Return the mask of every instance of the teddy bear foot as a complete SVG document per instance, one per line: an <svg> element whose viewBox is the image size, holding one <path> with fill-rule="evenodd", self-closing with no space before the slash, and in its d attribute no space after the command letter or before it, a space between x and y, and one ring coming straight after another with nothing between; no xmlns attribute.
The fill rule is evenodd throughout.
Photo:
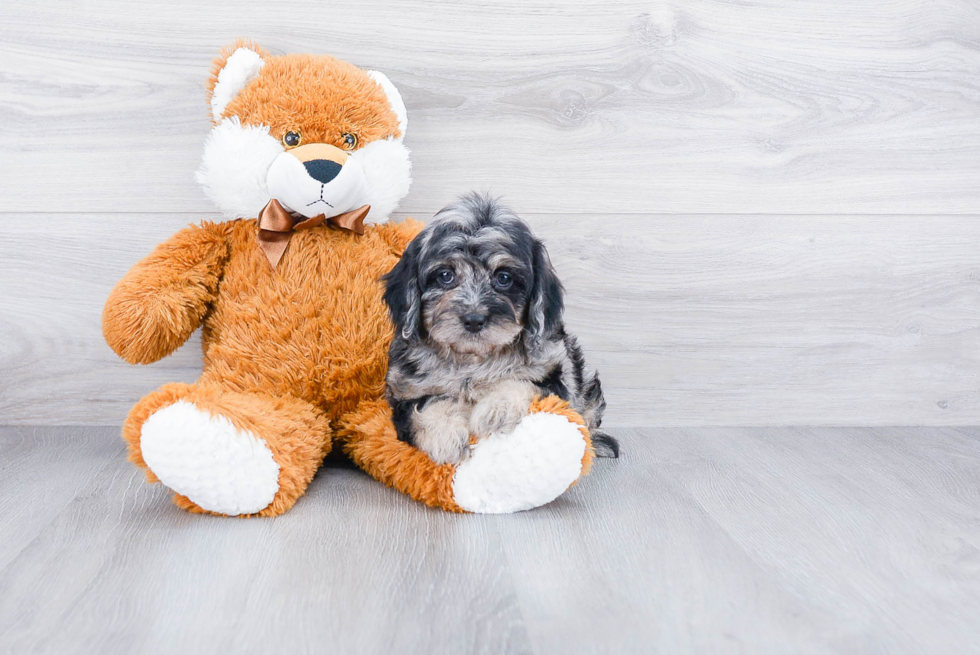
<svg viewBox="0 0 980 655"><path fill-rule="evenodd" d="M233 515L257 513L271 504L279 490L280 467L265 441L249 432L237 429L226 417L203 411L190 402L180 400L153 413L142 426L140 440L142 455L148 467L167 487L186 497L199 507L210 512Z"/></svg>
<svg viewBox="0 0 980 655"><path fill-rule="evenodd" d="M508 433L495 433L473 445L470 456L457 466L453 480L453 494L455 502L464 510L476 513L508 513L531 509L551 502L563 493L584 474L591 460L591 453L587 453L588 444L582 433L582 426L561 414L539 411L525 416L515 429Z"/></svg>
<svg viewBox="0 0 980 655"><path fill-rule="evenodd" d="M384 400L364 402L343 420L339 436L345 440L344 449L358 465L378 480L427 505L454 512L507 513L531 509L549 503L566 491L591 469L594 454L585 421L565 402L554 395L533 400L529 412L510 433L494 433L471 446L471 454L459 464L435 464L426 453L398 439L388 403Z"/></svg>

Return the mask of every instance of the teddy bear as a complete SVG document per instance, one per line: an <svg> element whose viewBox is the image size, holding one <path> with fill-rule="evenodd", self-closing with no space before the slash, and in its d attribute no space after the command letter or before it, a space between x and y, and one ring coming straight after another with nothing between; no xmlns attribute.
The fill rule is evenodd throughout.
<svg viewBox="0 0 980 655"><path fill-rule="evenodd" d="M130 411L121 430L132 462L145 471L148 482L160 482L173 491L175 505L192 512L232 516L274 516L289 510L304 493L327 454L338 446L367 474L425 504L455 512L510 512L533 508L557 498L590 469L593 453L585 421L556 396L536 399L526 417L509 434L497 434L473 444L470 456L458 465L432 463L427 455L398 439L384 395L387 353L394 331L382 298L382 275L391 270L422 225L416 221L388 222L411 182L410 156L403 142L408 118L399 92L386 76L325 55L293 54L274 56L250 41L240 41L220 52L206 87L212 122L197 179L225 218L183 228L130 269L111 291L103 310L103 332L108 345L129 364L150 364L176 351L198 327L202 329L203 371L195 384L168 383L144 397Z"/></svg>

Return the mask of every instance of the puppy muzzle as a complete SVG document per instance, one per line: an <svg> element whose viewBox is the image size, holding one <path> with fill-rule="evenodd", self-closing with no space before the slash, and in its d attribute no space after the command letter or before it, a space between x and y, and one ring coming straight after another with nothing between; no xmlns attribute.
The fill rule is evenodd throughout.
<svg viewBox="0 0 980 655"><path fill-rule="evenodd" d="M363 169L357 158L334 146L327 144L309 144L293 148L278 155L268 170L266 183L271 197L279 201L286 210L310 218L320 215L330 218L363 206L366 195L367 186Z"/></svg>

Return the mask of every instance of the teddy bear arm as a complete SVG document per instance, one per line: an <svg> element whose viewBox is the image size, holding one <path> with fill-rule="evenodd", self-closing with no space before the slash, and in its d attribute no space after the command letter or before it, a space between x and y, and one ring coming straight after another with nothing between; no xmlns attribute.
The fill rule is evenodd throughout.
<svg viewBox="0 0 980 655"><path fill-rule="evenodd" d="M102 320L104 337L112 349L129 363L150 364L170 354L186 341L200 324L216 294L223 267L229 255L229 245L219 226L205 223L201 226L192 226L180 231L131 268L112 290L104 308Z"/></svg>
<svg viewBox="0 0 980 655"><path fill-rule="evenodd" d="M561 495L590 470L594 454L590 435L583 419L566 402L555 396L534 399L525 419L510 433L496 435L473 444L470 456L458 465L434 463L425 453L398 439L387 402L383 400L366 401L341 420L339 436L344 443L344 450L356 464L374 478L420 502L452 512L505 513L526 510L546 504Z"/></svg>

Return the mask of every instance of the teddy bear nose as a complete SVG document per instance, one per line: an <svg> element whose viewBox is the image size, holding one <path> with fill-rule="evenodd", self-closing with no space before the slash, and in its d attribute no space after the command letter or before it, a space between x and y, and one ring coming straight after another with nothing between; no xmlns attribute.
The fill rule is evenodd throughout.
<svg viewBox="0 0 980 655"><path fill-rule="evenodd" d="M304 162L304 166L311 177L322 183L327 183L334 179L340 172L342 168L341 164L325 159L316 159Z"/></svg>

